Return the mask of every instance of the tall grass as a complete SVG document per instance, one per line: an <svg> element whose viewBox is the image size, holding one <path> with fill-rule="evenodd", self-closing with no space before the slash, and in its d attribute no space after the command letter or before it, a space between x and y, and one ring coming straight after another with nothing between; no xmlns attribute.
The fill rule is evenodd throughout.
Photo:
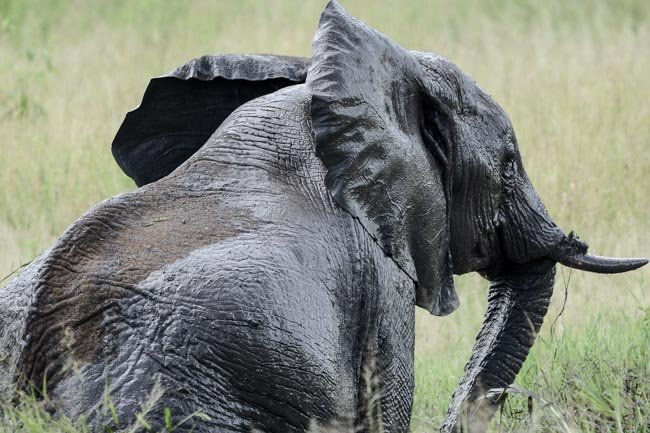
<svg viewBox="0 0 650 433"><path fill-rule="evenodd" d="M0 0L0 277L37 255L86 209L101 199L136 188L111 159L110 143L126 111L137 104L150 77L162 74L191 58L209 53L262 52L307 55L323 2L231 0L227 1L64 1ZM550 212L562 227L574 230L591 243L593 252L612 255L648 255L648 188L650 132L650 3L642 0L582 1L431 0L387 1L343 1L348 10L409 48L437 52L455 61L506 109L514 124L527 170ZM646 375L638 384L647 403L647 352L627 349L650 345L647 332L648 270L617 276L598 276L564 270L558 273L557 289L548 322L518 382L551 402L576 431L635 431L625 427L633 399L620 389L627 377ZM416 432L439 422L466 360L485 307L486 283L472 275L456 279L462 307L448 318L438 319L417 313L417 382L414 422ZM569 297L551 335L549 325L562 308L565 285ZM603 404L597 393L610 391Z"/></svg>
<svg viewBox="0 0 650 433"><path fill-rule="evenodd" d="M632 318L626 314L592 314L585 328L567 330L560 334L546 332L539 338L517 379L517 385L521 392L509 395L497 416L493 427L495 431L585 433L618 432L650 432L650 310L645 309L640 318ZM416 371L418 378L412 424L414 432L429 431L442 423L445 414L439 410L447 405L448 397L437 390L451 390L457 385L456 374L462 367L462 360L449 351L439 353L420 354L416 359Z"/></svg>

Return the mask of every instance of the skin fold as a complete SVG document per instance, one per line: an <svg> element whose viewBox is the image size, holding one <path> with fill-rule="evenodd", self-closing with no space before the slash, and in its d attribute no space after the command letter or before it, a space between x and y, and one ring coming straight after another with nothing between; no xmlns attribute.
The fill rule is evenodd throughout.
<svg viewBox="0 0 650 433"><path fill-rule="evenodd" d="M198 411L206 415L192 417L174 431L215 432L304 432L315 425L336 427L336 431L408 432L413 395L414 311L416 305L442 317L459 307L452 275L477 271L490 282L488 310L441 432L485 432L498 403L485 392L512 384L538 334L551 299L556 261L598 272L621 272L645 264L644 260L603 259L585 254L588 246L572 234L566 236L552 221L525 173L512 125L504 111L452 62L431 53L410 52L349 15L334 0L326 6L314 39L312 59L265 55L204 56L150 82L140 107L128 114L111 148L118 164L141 188L97 204L70 227L57 242L0 291L0 377L0 395L47 382L48 397L56 409L71 417L86 416L93 429L131 425L144 401L154 431L163 430L164 410L170 408L174 423ZM104 408L108 395L115 406L119 422Z"/></svg>

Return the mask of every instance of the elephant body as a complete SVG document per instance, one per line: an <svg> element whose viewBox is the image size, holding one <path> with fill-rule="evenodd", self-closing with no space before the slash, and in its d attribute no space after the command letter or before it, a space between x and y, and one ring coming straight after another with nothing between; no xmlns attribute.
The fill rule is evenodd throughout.
<svg viewBox="0 0 650 433"><path fill-rule="evenodd" d="M439 316L451 314L459 305L452 275L477 271L489 281L488 309L441 432L485 433L500 401L494 391L512 384L540 330L553 291L555 262L594 272L624 272L645 265L646 259L614 259L587 255L587 245L572 234L567 235L552 221L524 169L512 125L504 110L453 64L437 55L408 51L347 13L332 0L322 14L310 59L265 55L204 56L150 82L140 107L128 113L111 147L118 165L142 188L100 203L71 226L55 244L0 292L0 392L8 397L17 389L44 389L56 409L73 417L86 416L93 429L130 427L142 412L158 431L170 412L177 431L212 432L303 432L315 426L335 426L336 431L408 432L414 385L414 306Z"/></svg>
<svg viewBox="0 0 650 433"><path fill-rule="evenodd" d="M385 431L405 431L409 422L413 384L414 283L379 247L351 215L336 205L324 184L324 166L314 153L309 114L310 94L299 84L244 104L180 169L160 181L99 204L74 224L52 248L7 288L9 293L27 291L23 331L29 330L26 347L13 355L21 367L16 373L37 384L46 376L51 398L71 416L87 414L90 407L98 409L90 415L96 424L101 419L106 386L125 414L135 412L151 392L160 398L148 419L162 423L165 405L175 414L206 413L211 419L195 418L181 428L197 431L305 431L311 422L349 426L363 424L369 412L367 389L380 382Z"/></svg>

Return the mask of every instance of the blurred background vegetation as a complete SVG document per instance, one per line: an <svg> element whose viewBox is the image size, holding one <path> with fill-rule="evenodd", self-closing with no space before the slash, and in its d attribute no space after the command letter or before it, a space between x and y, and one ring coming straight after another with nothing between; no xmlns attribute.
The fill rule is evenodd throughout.
<svg viewBox="0 0 650 433"><path fill-rule="evenodd" d="M312 37L325 1L274 0L162 1L92 0L0 0L0 279L47 248L71 222L98 201L136 187L119 169L111 157L110 143L126 112L138 104L149 79L203 54L232 53L271 53L310 56ZM438 52L455 62L502 105L513 121L527 170L554 219L566 230L574 230L589 242L595 254L648 257L650 105L650 2L643 0L564 1L504 0L392 0L388 1L344 0L343 5L352 13L410 49ZM534 398L534 427L542 431L650 431L650 319L647 269L620 276L597 276L559 269L552 310L538 341L517 382L552 404L547 406ZM448 318L435 318L417 313L417 383L412 430L429 431L440 424L469 352L485 307L487 283L474 275L456 278L462 307ZM526 398L513 394L494 427L502 431L530 427Z"/></svg>

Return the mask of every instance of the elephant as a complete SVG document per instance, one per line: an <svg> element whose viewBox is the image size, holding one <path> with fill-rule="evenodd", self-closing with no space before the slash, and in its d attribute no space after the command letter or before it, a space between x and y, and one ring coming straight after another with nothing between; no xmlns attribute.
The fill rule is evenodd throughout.
<svg viewBox="0 0 650 433"><path fill-rule="evenodd" d="M337 431L408 432L414 387L414 317L416 305L437 316L450 315L459 305L452 276L476 271L490 282L485 318L441 432L485 432L498 402L486 392L512 384L540 329L552 295L556 263L592 272L611 273L630 271L646 264L646 259L618 259L589 255L586 244L572 233L566 234L553 222L524 170L513 127L504 110L453 63L435 54L409 51L347 13L335 0L324 9L314 38L312 59L267 55L206 55L150 82L139 107L127 115L111 147L117 163L140 187L97 204L67 229L58 241L0 291L0 391L5 395L47 382L48 399L58 411L72 417L85 416L93 429L129 425L144 403L153 431L163 430L165 414L170 412L179 432L304 432L315 426L336 426ZM109 398L113 411L104 409Z"/></svg>

